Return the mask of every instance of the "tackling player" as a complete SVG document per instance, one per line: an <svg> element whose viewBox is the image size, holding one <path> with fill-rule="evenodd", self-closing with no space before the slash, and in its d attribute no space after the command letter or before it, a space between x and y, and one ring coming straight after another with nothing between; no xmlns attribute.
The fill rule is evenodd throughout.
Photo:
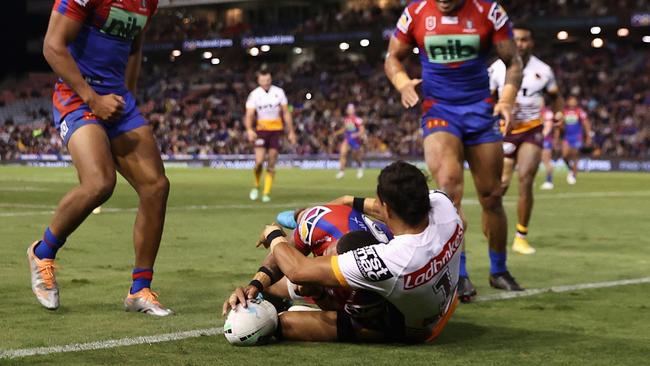
<svg viewBox="0 0 650 366"><path fill-rule="evenodd" d="M511 24L503 8L493 1L483 0L437 0L433 1L414 1L403 12L394 35L391 39L385 64L386 75L401 95L402 104L407 108L414 107L421 100L415 88L421 83L424 96L422 123L425 159L429 169L439 188L449 194L462 216L460 208L464 188L463 161L468 161L482 208L483 230L489 245L490 271L489 283L492 287L512 291L523 290L509 273L506 263L507 220L502 203L500 183L503 163L502 135L499 131L497 115L502 115L509 130L516 95L522 80L522 63L512 36ZM487 58L492 45L506 66L506 80L501 97L495 105L491 99L487 69ZM403 63L412 53L414 44L418 48L422 69L422 79L412 79L407 75ZM464 252L461 258L460 298L468 302L476 293L465 267Z"/></svg>
<svg viewBox="0 0 650 366"><path fill-rule="evenodd" d="M347 157L350 150L354 160L356 161L358 169L357 172L357 178L360 179L363 177L363 149L362 142L365 138L366 133L364 124L362 119L356 115L356 109L354 104L351 103L346 106L346 115L344 119L344 126L341 130L337 132L337 135L343 133L345 137L340 147L340 169L336 176L336 179L342 179L345 174L345 170L347 163Z"/></svg>
<svg viewBox="0 0 650 366"><path fill-rule="evenodd" d="M59 305L59 292L55 274L54 258L67 239L92 211L110 197L116 184L116 169L133 186L139 197L139 206L134 227L135 267L132 274L133 282L124 304L127 311L142 312L157 316L166 316L173 313L157 301L157 295L150 290L154 264L160 243L163 228L169 184L152 130L139 111L134 97L142 56L143 32L157 8L157 0L130 1L110 0L55 0L43 48L44 57L60 78L56 84L53 99L54 123L71 155L80 183L62 198L42 239L29 247L27 254L30 266L33 291L41 304L48 309L57 309Z"/></svg>
<svg viewBox="0 0 650 366"><path fill-rule="evenodd" d="M258 200L260 180L265 160L267 164L266 173L262 198L262 202L270 202L270 194L275 174L275 167L279 153L280 141L285 125L288 131L288 137L291 144L296 144L296 136L294 130L292 116L288 106L288 101L284 91L280 88L272 84L272 75L266 70L262 70L257 73L257 82L259 86L250 93L246 102L246 112L244 122L248 139L255 147L255 165L254 169L255 185L248 196L252 200ZM253 118L257 115L256 126L253 130Z"/></svg>
<svg viewBox="0 0 650 366"><path fill-rule="evenodd" d="M560 95L553 71L550 67L532 54L534 43L531 30L521 26L517 26L513 29L515 42L524 65L522 84L517 96L512 130L506 134L503 145L504 155L504 167L502 177L502 187L504 196L509 186L516 166L519 178L518 220L512 250L521 254L534 254L536 249L529 244L527 239L528 229L533 207L533 187L536 174L540 164L544 137L543 132L544 127L541 117L541 112L544 105L544 94L548 95L551 100L552 109L555 114L554 120L562 120L563 100ZM489 68L491 91L497 95L502 95L505 81L506 66L501 60L497 60Z"/></svg>
<svg viewBox="0 0 650 366"><path fill-rule="evenodd" d="M577 97L572 95L567 98L567 106L564 111L564 134L562 148L562 155L569 171L567 177L567 183L571 185L576 184L577 168L577 163L579 155L579 151L583 145L583 139L586 146L591 146L592 142L591 131L591 125L586 112L582 108L578 106L578 101Z"/></svg>
<svg viewBox="0 0 650 366"><path fill-rule="evenodd" d="M282 272L294 283L367 290L380 295L385 301L375 302L370 316L350 310L313 312L309 311L283 312L279 317L278 338L289 340L359 342L377 341L394 342L424 342L436 339L454 312L457 302L457 287L463 229L462 222L453 204L444 193L428 190L426 177L418 168L399 160L383 169L378 178L377 199L364 199L363 206L369 214L384 219L395 236L388 244L371 245L337 256L306 257L289 244L277 225L268 225L259 243L269 248ZM244 289L239 288L229 297L227 307L234 307L240 302L246 304ZM352 205L354 201L344 197L344 203Z"/></svg>

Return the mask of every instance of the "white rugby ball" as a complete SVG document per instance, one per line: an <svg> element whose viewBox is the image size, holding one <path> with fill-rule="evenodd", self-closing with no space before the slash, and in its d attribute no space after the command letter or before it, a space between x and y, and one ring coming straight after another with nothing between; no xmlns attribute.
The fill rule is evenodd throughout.
<svg viewBox="0 0 650 366"><path fill-rule="evenodd" d="M275 307L268 301L261 299L248 300L248 305L246 309L240 304L234 309L229 312L224 325L224 334L229 343L236 346L250 346L264 344L273 336L278 324L278 316Z"/></svg>

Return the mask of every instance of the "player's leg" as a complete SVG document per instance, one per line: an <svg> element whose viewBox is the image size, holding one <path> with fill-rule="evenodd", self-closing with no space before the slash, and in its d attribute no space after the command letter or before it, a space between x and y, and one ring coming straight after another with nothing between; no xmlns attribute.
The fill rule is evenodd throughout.
<svg viewBox="0 0 650 366"><path fill-rule="evenodd" d="M528 227L532 211L534 199L533 196L533 187L535 179L541 159L541 148L535 144L529 143L524 143L519 147L517 159L517 170L519 178L519 194L517 210L518 220L513 248L514 251L523 254L531 254L535 253L535 249L527 242Z"/></svg>
<svg viewBox="0 0 650 366"><path fill-rule="evenodd" d="M516 290L522 290L508 271L506 263L507 255L507 219L502 202L501 189L501 177L503 169L503 151L501 142L492 142L466 146L465 155L469 164L482 210L483 231L487 238L489 246L490 268L490 286L511 291Z"/></svg>
<svg viewBox="0 0 650 366"><path fill-rule="evenodd" d="M576 184L576 179L574 171L574 154L571 141L566 137L562 145L562 156L565 163L567 167L568 172L567 173L567 183L571 185Z"/></svg>
<svg viewBox="0 0 650 366"><path fill-rule="evenodd" d="M262 200L264 202L270 202L270 194L272 187L275 175L276 170L275 170L279 152L277 148L269 148L268 151L267 169L266 170Z"/></svg>
<svg viewBox="0 0 650 366"><path fill-rule="evenodd" d="M160 316L171 315L171 311L157 302L156 295L150 289L154 266L162 235L170 184L165 174L163 163L151 127L144 125L115 137L111 142L111 146L118 170L134 189L139 196L139 204L133 232L133 240L135 252L135 260L133 274L133 282L125 302L125 308L129 311L138 311Z"/></svg>
<svg viewBox="0 0 650 366"><path fill-rule="evenodd" d="M258 139L255 143L255 147L254 150L255 160L253 172L254 174L254 186L251 190L248 197L252 200L257 200L259 193L259 188L264 165L264 161L266 156L266 149L264 145L264 140L260 140L260 138L258 135ZM257 143L261 141L262 145Z"/></svg>
<svg viewBox="0 0 650 366"><path fill-rule="evenodd" d="M347 163L347 156L349 152L349 145L347 141L347 139L344 139L340 146L339 159L339 170L336 175L336 179L341 179L343 178L345 174L345 170Z"/></svg>
<svg viewBox="0 0 650 366"><path fill-rule="evenodd" d="M451 199L459 211L462 219L465 230L467 230L467 222L463 213L461 205L464 188L464 171L463 166L464 156L462 143L456 135L446 132L436 132L425 137L424 144L425 161L429 170L439 189L445 192ZM466 257L463 242L463 251L461 254L460 277L459 282L459 298L464 302L469 302L476 295L476 291L469 278L468 272L466 268Z"/></svg>
<svg viewBox="0 0 650 366"><path fill-rule="evenodd" d="M502 195L505 196L511 182L514 171L515 163L515 159L505 157L503 163L503 171L502 175L501 180Z"/></svg>
<svg viewBox="0 0 650 366"><path fill-rule="evenodd" d="M542 162L544 166L546 175L545 176L545 181L540 188L544 190L549 190L554 188L553 183L553 173L554 169L552 159L552 150L549 146L547 149L546 145L542 152Z"/></svg>
<svg viewBox="0 0 650 366"><path fill-rule="evenodd" d="M97 123L91 123L74 128L73 123L69 125L67 146L78 175L79 185L68 192L60 201L42 240L35 243L28 249L28 257L32 274L32 287L37 298L42 305L49 309L55 309L59 306L58 289L54 275L54 259L58 250L65 242L67 237L82 223L95 207L99 206L111 196L116 182L115 168L108 138L105 129Z"/></svg>
<svg viewBox="0 0 650 366"><path fill-rule="evenodd" d="M363 168L363 149L361 145L358 145L352 152L353 157L357 164L357 176L356 174L357 179L361 179L362 178L364 173Z"/></svg>
<svg viewBox="0 0 650 366"><path fill-rule="evenodd" d="M381 332L359 327L353 326L350 318L341 312L331 311L287 311L280 314L279 319L279 338L292 341L331 342L380 342L386 340L386 335Z"/></svg>

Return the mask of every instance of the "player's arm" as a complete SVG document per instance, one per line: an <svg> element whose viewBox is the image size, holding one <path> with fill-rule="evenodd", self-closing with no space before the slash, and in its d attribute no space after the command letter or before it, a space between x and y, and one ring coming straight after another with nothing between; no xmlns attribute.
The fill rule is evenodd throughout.
<svg viewBox="0 0 650 366"><path fill-rule="evenodd" d="M415 88L423 80L419 79L411 79L406 72L404 65L404 61L412 53L412 45L399 40L397 37L394 36L390 39L388 51L384 66L386 75L396 89L400 92L403 106L406 108L414 107L419 101L419 97Z"/></svg>
<svg viewBox="0 0 650 366"><path fill-rule="evenodd" d="M583 128L585 132L585 143L588 147L592 145L592 128L591 123L586 112L582 111L581 114L581 121Z"/></svg>
<svg viewBox="0 0 650 366"><path fill-rule="evenodd" d="M292 114L287 103L281 105L284 123L286 124L286 128L288 132L288 137L291 144L295 145L297 142L293 121Z"/></svg>
<svg viewBox="0 0 650 366"><path fill-rule="evenodd" d="M113 94L101 96L96 93L85 80L67 47L75 40L82 26L83 12L73 7L67 11L75 15L75 19L64 15L56 10L52 11L47 31L44 39L43 52L44 57L53 70L91 109L96 116L103 120L111 120L117 118L123 113L124 101L122 97Z"/></svg>
<svg viewBox="0 0 650 366"><path fill-rule="evenodd" d="M516 101L516 97L522 82L523 74L523 66L521 58L518 53L514 40L510 38L499 41L495 43L495 49L498 56L506 66L506 72L504 86L499 97L499 99L494 108L494 114L502 116L505 123L505 129L508 133L512 127L513 117L512 112Z"/></svg>
<svg viewBox="0 0 650 366"><path fill-rule="evenodd" d="M375 198L371 198L355 197L350 195L346 195L335 199L327 203L333 205L344 205L349 206L362 213L375 218L384 222L386 222L385 214L379 201Z"/></svg>
<svg viewBox="0 0 650 366"><path fill-rule="evenodd" d="M363 139L365 139L366 135L366 132L365 123L361 122L363 123L360 123L358 128L359 128L358 136Z"/></svg>
<svg viewBox="0 0 650 366"><path fill-rule="evenodd" d="M134 95L135 95L137 88L137 82L139 77L142 60L142 52L144 40L144 30L136 37L132 44L131 52L128 59L125 76L126 86L129 91Z"/></svg>
<svg viewBox="0 0 650 366"><path fill-rule="evenodd" d="M244 120L244 124L246 131L247 136L250 142L254 142L257 137L257 135L253 128L253 121L256 111L255 107L250 107L248 103L247 104Z"/></svg>

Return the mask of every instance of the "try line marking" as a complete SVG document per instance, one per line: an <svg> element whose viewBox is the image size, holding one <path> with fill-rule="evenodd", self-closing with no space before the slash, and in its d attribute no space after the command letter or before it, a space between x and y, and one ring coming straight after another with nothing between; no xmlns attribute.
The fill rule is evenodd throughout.
<svg viewBox="0 0 650 366"><path fill-rule="evenodd" d="M86 343L78 343L60 346L19 349L0 351L0 359L9 359L40 355L45 355L72 352L90 351L137 345L146 344L152 344L164 342L175 341L206 336L220 335L223 331L222 327L209 328L147 336L134 337ZM549 287L550 288L533 289L520 292L509 292L477 297L474 302L481 302L505 300L509 299L532 296L544 293L560 293L588 289L593 289L613 287L637 284L650 283L650 276L641 278L613 281Z"/></svg>

